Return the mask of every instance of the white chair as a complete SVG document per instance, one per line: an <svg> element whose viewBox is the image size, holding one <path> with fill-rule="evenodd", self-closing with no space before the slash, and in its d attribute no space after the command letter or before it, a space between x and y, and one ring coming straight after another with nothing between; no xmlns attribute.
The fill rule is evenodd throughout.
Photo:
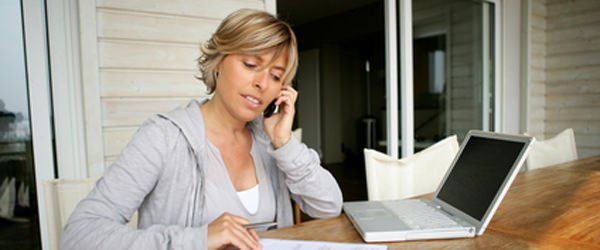
<svg viewBox="0 0 600 250"><path fill-rule="evenodd" d="M15 183L16 177L6 177L2 182L0 186L0 218L13 219L14 215L14 211L16 203L16 190Z"/></svg>
<svg viewBox="0 0 600 250"><path fill-rule="evenodd" d="M60 235L69 217L79 202L89 194L93 188L98 178L88 178L86 179L63 179L47 180L43 181L46 210L46 214L48 227L48 233L50 248L52 250L58 250ZM137 211L128 224L133 227L137 227Z"/></svg>
<svg viewBox="0 0 600 250"><path fill-rule="evenodd" d="M293 202L294 216L294 223L297 224L301 223L302 216L300 207L299 206L296 202ZM302 142L302 128L298 128L292 131L293 136L299 141Z"/></svg>
<svg viewBox="0 0 600 250"><path fill-rule="evenodd" d="M528 157L526 161L528 170L532 170L570 161L577 160L578 158L577 152L574 132L572 128L567 128L552 138L545 140L536 140L532 145Z"/></svg>
<svg viewBox="0 0 600 250"><path fill-rule="evenodd" d="M368 197L369 200L383 200L408 198L433 192L436 190L450 165L459 150L459 146L456 135L448 137L425 149L411 156L398 160L377 151L369 149L364 149L364 155L365 159Z"/></svg>
<svg viewBox="0 0 600 250"><path fill-rule="evenodd" d="M298 128L294 130L293 129L292 133L295 138L299 141L302 142L302 128Z"/></svg>

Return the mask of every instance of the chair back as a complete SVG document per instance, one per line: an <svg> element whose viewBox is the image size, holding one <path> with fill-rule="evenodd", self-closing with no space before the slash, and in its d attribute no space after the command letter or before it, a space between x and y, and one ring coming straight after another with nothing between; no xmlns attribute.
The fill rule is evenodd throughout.
<svg viewBox="0 0 600 250"><path fill-rule="evenodd" d="M88 195L94 187L98 177L82 179L63 179L47 180L43 181L45 203L46 207L49 243L51 250L58 250L58 247L62 230L66 224L69 217L80 201ZM128 225L135 227L137 226L137 211L132 218Z"/></svg>
<svg viewBox="0 0 600 250"><path fill-rule="evenodd" d="M294 130L293 129L292 133L295 138L300 142L302 142L302 128L298 128Z"/></svg>
<svg viewBox="0 0 600 250"><path fill-rule="evenodd" d="M456 135L448 137L425 149L411 156L398 160L377 151L369 149L364 149L368 197L369 200L379 200L402 199L430 193L436 190L458 151L459 147Z"/></svg>
<svg viewBox="0 0 600 250"><path fill-rule="evenodd" d="M292 200L293 204L294 214L294 223L297 224L301 223L302 221L302 215L301 210L299 206L296 202ZM294 130L293 129L292 133L295 138L300 142L302 142L302 128L298 128Z"/></svg>
<svg viewBox="0 0 600 250"><path fill-rule="evenodd" d="M571 161L578 159L574 132L572 128L567 128L552 138L545 140L537 140L532 143L528 157L526 161L528 170L536 169Z"/></svg>

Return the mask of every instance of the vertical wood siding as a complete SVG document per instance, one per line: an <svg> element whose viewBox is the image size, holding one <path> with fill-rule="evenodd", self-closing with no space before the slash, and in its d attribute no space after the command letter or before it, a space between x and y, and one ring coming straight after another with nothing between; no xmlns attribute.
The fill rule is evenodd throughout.
<svg viewBox="0 0 600 250"><path fill-rule="evenodd" d="M200 55L199 44L206 41L215 30L222 19L232 11L242 8L265 9L265 3L261 0L181 0L177 1L165 0L142 1L128 0L97 0L96 5L96 14L99 90L96 94L100 101L102 131L104 167L108 167L116 158L129 141L142 122L154 114L167 111L179 106L183 106L193 98L200 99L207 96L204 84L194 77L198 74L195 60Z"/></svg>

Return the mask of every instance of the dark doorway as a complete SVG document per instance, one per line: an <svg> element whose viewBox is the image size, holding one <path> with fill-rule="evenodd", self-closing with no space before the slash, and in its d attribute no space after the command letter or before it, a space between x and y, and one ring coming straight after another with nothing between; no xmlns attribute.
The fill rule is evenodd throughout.
<svg viewBox="0 0 600 250"><path fill-rule="evenodd" d="M306 141L307 145L320 153L323 166L332 172L342 189L345 200L367 200L363 149L368 146L375 148L384 138L382 118L385 114L385 82L384 5L382 0L324 1L280 0L277 4L279 16L291 24L298 38L299 52L309 51L313 55L317 54L317 64L311 72L318 71L318 90L312 84L310 88L299 80L294 83L300 94L298 102L305 96L312 96L317 100L308 100L319 103L318 114L303 115L302 105L297 105L296 125L302 123L301 119L320 119L319 136L318 142ZM299 74L311 62L300 60ZM307 133L315 132L303 130L303 139ZM319 93L316 95L306 95L311 91ZM373 135L369 140L367 134Z"/></svg>

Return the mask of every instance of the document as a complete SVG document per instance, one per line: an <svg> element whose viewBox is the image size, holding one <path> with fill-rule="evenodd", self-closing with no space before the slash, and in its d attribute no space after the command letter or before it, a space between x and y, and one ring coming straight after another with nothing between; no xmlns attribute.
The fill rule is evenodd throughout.
<svg viewBox="0 0 600 250"><path fill-rule="evenodd" d="M315 250L313 249L322 250L387 250L389 246L383 245L366 244L348 243L339 243L335 242L315 241L294 240L276 239L272 239L264 238L259 240L263 247L264 250L278 250L282 249L305 250Z"/></svg>

